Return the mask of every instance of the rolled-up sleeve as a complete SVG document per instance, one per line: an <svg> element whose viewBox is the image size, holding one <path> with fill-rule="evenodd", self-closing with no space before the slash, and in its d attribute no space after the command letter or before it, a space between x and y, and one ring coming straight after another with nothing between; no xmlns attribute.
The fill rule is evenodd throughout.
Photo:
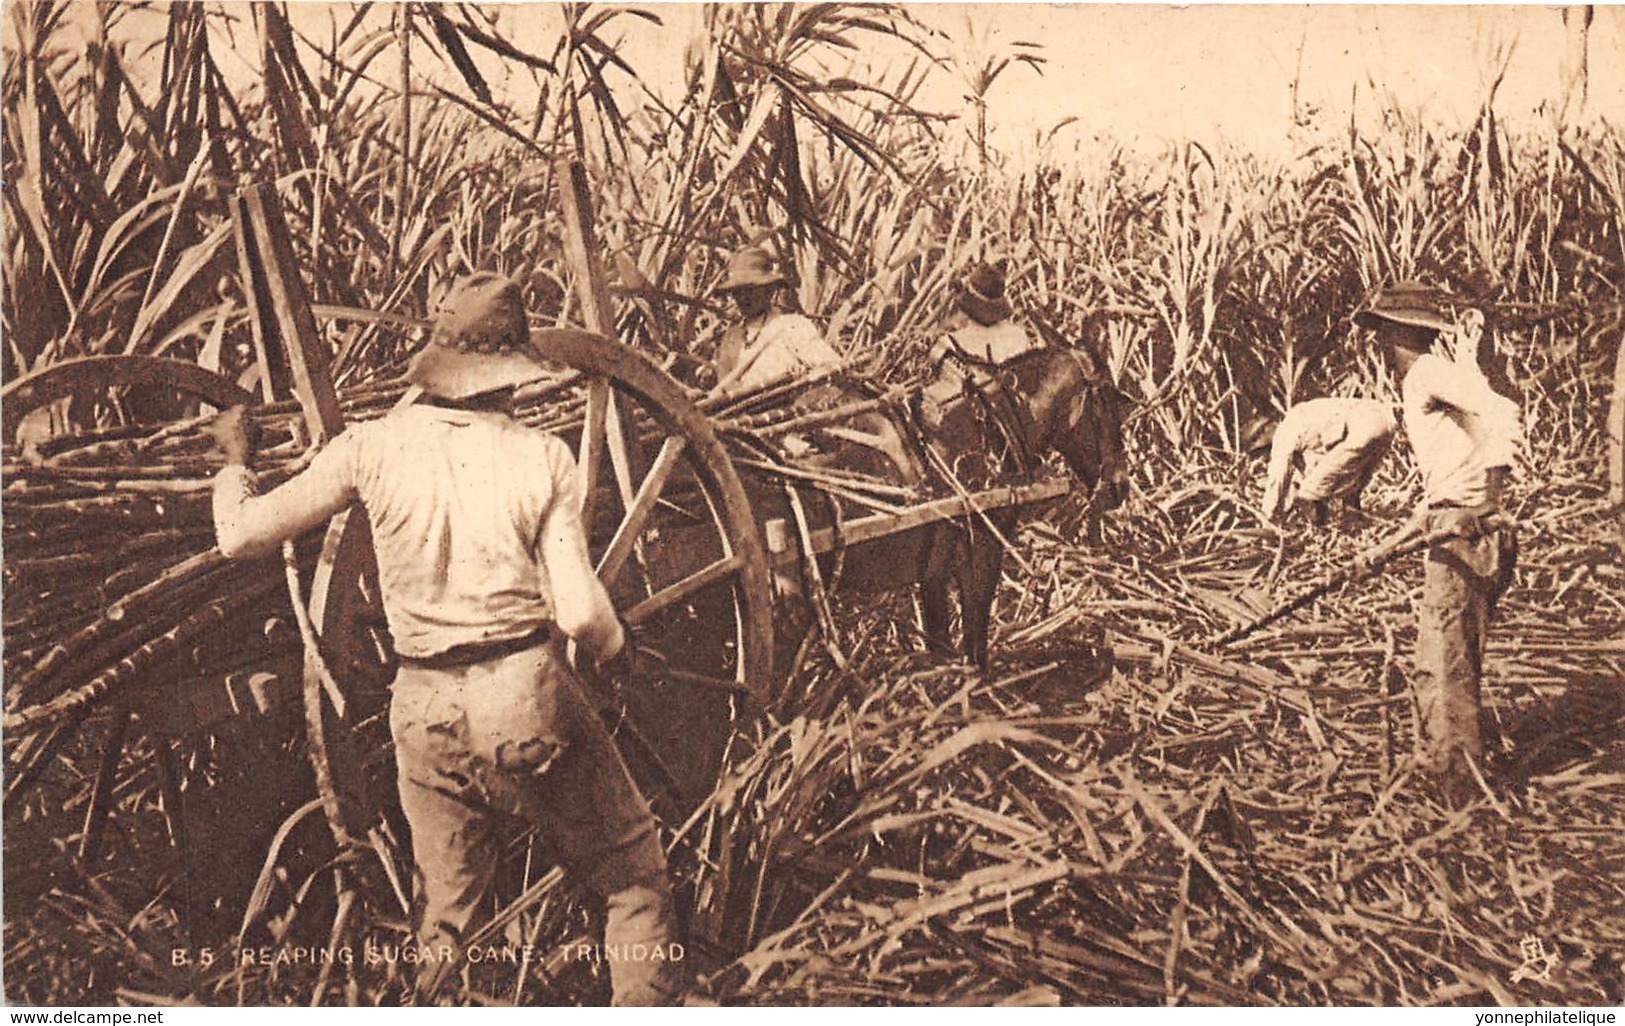
<svg viewBox="0 0 1625 1026"><path fill-rule="evenodd" d="M562 442L549 438L548 464L552 472L552 493L542 524L540 543L541 566L546 590L552 601L555 619L561 631L600 659L615 655L623 643L622 630L610 599L593 566L580 514L581 495L577 482L575 462Z"/></svg>
<svg viewBox="0 0 1625 1026"><path fill-rule="evenodd" d="M218 549L230 558L253 558L274 552L281 543L314 528L348 506L356 496L353 472L353 438L344 434L316 455L309 467L263 497L256 495L255 477L241 465L228 465L214 477L212 507Z"/></svg>
<svg viewBox="0 0 1625 1026"><path fill-rule="evenodd" d="M1418 368L1423 370L1419 384L1425 399L1446 404L1474 417L1479 425L1477 434L1485 467L1512 467L1516 461L1523 444L1521 412L1516 402L1495 391L1481 370L1476 365L1437 359L1426 364L1418 363Z"/></svg>

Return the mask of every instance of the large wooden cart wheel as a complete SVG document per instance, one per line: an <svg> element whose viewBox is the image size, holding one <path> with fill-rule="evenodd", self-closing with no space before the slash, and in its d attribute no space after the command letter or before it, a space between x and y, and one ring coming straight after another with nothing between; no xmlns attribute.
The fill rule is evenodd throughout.
<svg viewBox="0 0 1625 1026"><path fill-rule="evenodd" d="M603 696L607 721L642 788L668 822L688 813L712 790L741 716L761 706L772 674L772 613L767 558L743 488L709 421L680 386L641 353L595 334L568 328L535 331L532 341L542 359L578 372L520 402L520 415L576 445L585 526L598 571L638 647L634 680L617 696ZM354 510L331 525L311 587L311 614L328 672L343 690L341 715L332 704L322 722L311 721L312 742L325 750L326 774L344 806L350 840L364 841L378 818L389 769L378 757L392 663L372 571L366 519Z"/></svg>
<svg viewBox="0 0 1625 1026"><path fill-rule="evenodd" d="M193 363L168 358L137 355L104 355L68 359L12 380L0 393L0 420L7 443L13 440L25 417L60 399L92 399L105 395L110 389L123 387L167 390L200 400L218 408L251 402L253 396L234 382Z"/></svg>
<svg viewBox="0 0 1625 1026"><path fill-rule="evenodd" d="M635 678L624 694L625 714L617 735L642 786L667 815L688 812L712 791L740 715L764 703L772 673L771 585L765 549L742 484L709 421L680 386L642 354L596 334L563 328L532 333L537 354L587 374L587 406L577 439L585 522L598 571L638 645Z"/></svg>

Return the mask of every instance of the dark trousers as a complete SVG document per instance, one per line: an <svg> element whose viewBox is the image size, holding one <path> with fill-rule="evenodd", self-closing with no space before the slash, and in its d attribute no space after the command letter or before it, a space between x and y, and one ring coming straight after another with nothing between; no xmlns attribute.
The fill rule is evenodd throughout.
<svg viewBox="0 0 1625 1026"><path fill-rule="evenodd" d="M1423 595L1419 609L1415 686L1419 710L1418 756L1424 765L1437 774L1460 777L1467 772L1465 759L1481 760L1484 749L1480 720L1482 706L1480 688L1488 630L1497 600L1509 582L1516 542L1510 532L1503 529L1475 539L1454 538L1430 546L1426 559ZM1427 530L1435 530L1438 525L1430 522Z"/></svg>

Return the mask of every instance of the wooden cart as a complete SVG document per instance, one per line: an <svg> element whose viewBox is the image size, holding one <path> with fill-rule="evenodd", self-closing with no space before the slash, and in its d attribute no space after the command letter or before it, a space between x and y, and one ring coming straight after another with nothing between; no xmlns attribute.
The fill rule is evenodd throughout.
<svg viewBox="0 0 1625 1026"><path fill-rule="evenodd" d="M785 666L775 667L775 585L838 554L861 559L867 547L902 545L941 524L989 510L1044 505L1071 491L1070 480L1048 480L911 503L832 524L763 532L728 440L719 436L715 415L727 398L697 399L643 354L596 333L551 329L538 337L559 371L519 392L521 418L564 437L577 449L591 549L600 573L637 640L638 678L604 709L635 774L668 826L679 824L710 794L733 746L748 745L758 714L777 703ZM338 863L341 920L358 876L380 877L405 907L408 860L400 850L385 707L394 666L377 590L366 517L353 509L334 519L321 539L287 547L282 572L232 564L202 545L164 578L166 600L194 603L177 627L154 639L130 630L158 599L151 583L122 595L73 636L78 652L46 652L23 681L7 682L8 810L91 715L110 714L76 852L86 866L100 856L126 747L138 731L156 751L166 817L183 804L188 783L175 747L238 720L301 707L315 791L299 812L321 809L339 849L364 854ZM233 199L240 267L257 356L249 380L233 381L191 363L152 357L108 356L64 361L9 383L0 402L8 445L26 417L61 401L92 403L143 389L187 395L207 410L257 400L287 423L288 446L314 445L342 430L346 419L378 416L417 397L399 380L342 391L332 382L318 317L371 330L415 327L406 319L316 308L307 303L277 205L265 190L250 190ZM59 483L66 468L12 458L7 511L29 522L28 484ZM186 504L194 532L206 511L195 494L170 499L135 482L98 480L135 501ZM607 305L590 272L583 300L589 320L604 322ZM577 259L590 265L586 225L578 219L571 239ZM701 908L694 928L715 935L723 910ZM184 846L187 832L172 822L170 836ZM120 453L116 432L98 443Z"/></svg>

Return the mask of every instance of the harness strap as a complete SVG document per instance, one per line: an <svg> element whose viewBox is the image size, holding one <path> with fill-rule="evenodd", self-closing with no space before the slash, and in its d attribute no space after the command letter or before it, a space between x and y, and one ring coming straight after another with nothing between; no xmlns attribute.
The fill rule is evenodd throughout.
<svg viewBox="0 0 1625 1026"><path fill-rule="evenodd" d="M944 344L942 355L938 357L932 368L938 372L950 356L969 366L994 370L998 370L1000 363L992 359L990 350L986 356L978 356L966 350L955 332L949 332L942 336L941 340Z"/></svg>
<svg viewBox="0 0 1625 1026"><path fill-rule="evenodd" d="M1027 474L1037 462L1031 450L1029 439L1031 425L1021 416L1025 411L1024 403L1012 397L1003 381L996 375L992 380L992 390L966 375L964 391L969 398L977 403L984 422L984 433L993 434L1003 441L1004 450L1015 460L1017 474Z"/></svg>

